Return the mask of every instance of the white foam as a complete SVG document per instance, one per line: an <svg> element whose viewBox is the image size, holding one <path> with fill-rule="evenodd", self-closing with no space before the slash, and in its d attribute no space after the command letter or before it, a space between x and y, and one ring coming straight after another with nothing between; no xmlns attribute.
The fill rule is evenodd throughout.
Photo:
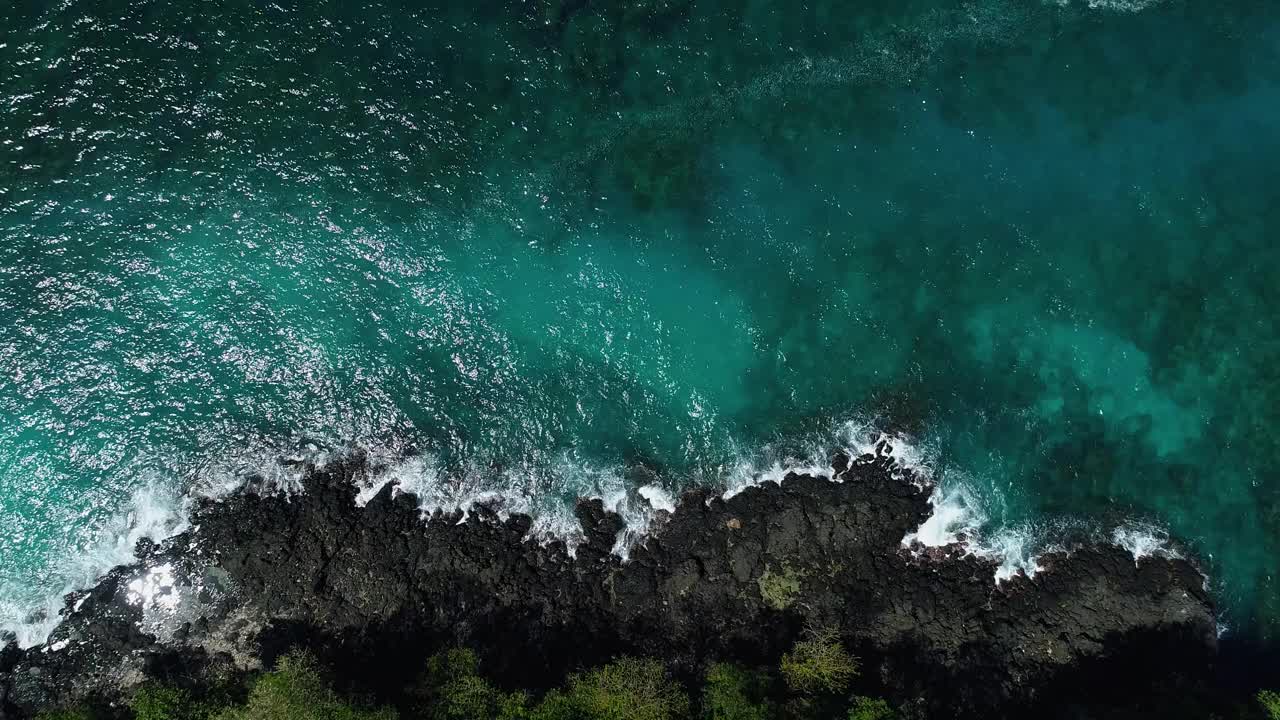
<svg viewBox="0 0 1280 720"><path fill-rule="evenodd" d="M378 462L378 455L374 454L368 466L382 469L363 473L356 478L358 492L356 501L358 505L364 506L383 490L386 485L393 484L395 494L406 492L414 493L426 505L436 507L449 503L449 498L441 496L441 478L434 455L416 455L388 462ZM463 505L465 498L454 494L453 499L457 501L459 507Z"/></svg>
<svg viewBox="0 0 1280 720"><path fill-rule="evenodd" d="M1005 582L1020 574L1024 574L1030 579L1043 569L1037 560L1050 549L1042 548L1036 540L1035 535L1029 528L1008 528L997 532L984 542L978 544L974 551L977 555L994 559L999 562L995 575L996 583Z"/></svg>
<svg viewBox="0 0 1280 720"><path fill-rule="evenodd" d="M115 567L134 563L137 559L134 550L139 540L146 538L158 543L188 529L190 508L197 498L222 498L242 487L251 477L265 490L301 491L303 479L309 471L325 466L336 454L314 443L304 441L283 457L277 448L258 447L196 469L187 481L189 488L185 493L177 489L181 483L174 478L149 477L134 491L122 512L113 517L82 552L71 552L49 572L63 581L61 589L35 604L6 600L0 601L0 634L11 633L22 648L29 648L43 644L60 621L66 594L94 586L102 576ZM162 593L160 606L153 602L144 603L144 619L163 609L171 593Z"/></svg>
<svg viewBox="0 0 1280 720"><path fill-rule="evenodd" d="M61 618L64 595L92 586L101 576L114 567L136 561L134 549L139 540L147 538L157 542L187 529L186 506L182 498L165 483L153 480L134 492L124 512L113 519L81 553L71 553L52 569L53 573L64 580L62 590L33 607L9 601L0 604L0 630L13 634L21 648L30 648L44 643Z"/></svg>
<svg viewBox="0 0 1280 720"><path fill-rule="evenodd" d="M1121 12L1136 13L1160 3L1164 0L1088 0L1087 4L1090 9L1116 11Z"/></svg>
<svg viewBox="0 0 1280 720"><path fill-rule="evenodd" d="M625 561L629 559L631 550L649 535L659 512L672 513L676 508L676 502L670 491L655 482L636 489L634 495L626 494L610 508L622 517L625 526L613 548L613 552Z"/></svg>
<svg viewBox="0 0 1280 720"><path fill-rule="evenodd" d="M989 519L967 478L953 472L946 475L934 489L929 499L932 511L929 517L914 531L907 534L902 541L902 546L914 552L918 557L924 555L923 549L955 546L965 554L995 561L994 580L998 583L1005 582L1020 574L1033 578L1042 568L1037 559L1050 550L1039 542L1040 534L1030 525L1003 528L991 533L983 532L989 524Z"/></svg>
<svg viewBox="0 0 1280 720"><path fill-rule="evenodd" d="M962 475L952 472L944 475L930 497L932 512L921 526L903 538L902 545L920 557L927 555L924 549L954 546L965 554L992 560L997 563L994 578L997 583L1005 582L1020 574L1032 577L1044 569L1038 560L1047 554L1063 551L1065 547L1054 543L1054 537L1064 537L1068 531L1091 535L1100 540L1107 540L1128 550L1137 562L1145 557L1154 556L1175 559L1182 556L1171 547L1169 534L1160 527L1146 523L1130 522L1117 527L1107 536L1085 521L1065 519L1043 526L1028 523L991 529L989 519L970 481Z"/></svg>
<svg viewBox="0 0 1280 720"><path fill-rule="evenodd" d="M834 480L830 459L835 452L842 452L854 460L863 456L892 456L900 473L922 487L931 484L935 455L930 447L904 434L882 432L873 418L860 417L835 424L828 432L814 434L789 451L779 451L768 445L748 453L740 453L735 462L726 468L723 498L728 499L750 487L767 483L780 484L789 473L805 474Z"/></svg>
<svg viewBox="0 0 1280 720"><path fill-rule="evenodd" d="M829 465L804 456L798 457L787 456L783 458L772 460L765 464L761 464L754 458L744 458L731 465L726 480L726 489L723 494L723 499L729 499L748 488L769 483L780 484L787 475L794 473L831 478L832 471Z"/></svg>
<svg viewBox="0 0 1280 720"><path fill-rule="evenodd" d="M358 489L356 502L363 506L390 484L394 495L412 494L422 515L461 511L460 523L468 521L479 507L487 507L504 520L514 514L524 514L533 518L529 536L544 542L563 540L572 552L582 540L581 530L570 503L555 496L566 488L580 488L582 497L604 498L606 507L621 505L623 483L620 473L611 468L596 466L578 459L570 453L561 454L542 466L525 463L500 470L474 465L451 472L442 469L436 456L424 453L394 459L395 450L363 449L367 469L355 478Z"/></svg>
<svg viewBox="0 0 1280 720"><path fill-rule="evenodd" d="M263 446L232 455L196 470L188 497L223 498L240 489L251 481L264 492L282 491L290 494L302 491L303 481L309 472L326 467L333 459L346 455L348 451L334 451L313 442L301 441L287 454L282 454L279 448Z"/></svg>
<svg viewBox="0 0 1280 720"><path fill-rule="evenodd" d="M674 512L676 508L676 504L671 494L659 485L655 484L651 484L639 488L638 493L648 502L650 506L656 510L670 512Z"/></svg>
<svg viewBox="0 0 1280 720"><path fill-rule="evenodd" d="M544 542L562 541L572 554L584 538L572 504L577 497L596 498L625 521L612 552L624 559L648 535L660 511L673 512L677 504L671 491L659 481L630 488L623 467L598 465L568 452L540 461L506 467L472 466L445 472L435 456L392 446L352 448L367 460L356 479L358 504L365 505L389 484L395 493L413 493L423 515L460 510L463 523L483 504L503 519L519 512L533 518L528 537ZM753 485L779 483L791 472L833 479L830 456L839 450L855 461L862 456L893 456L898 476L922 489L930 488L932 512L920 527L903 537L902 546L916 550L957 545L965 552L997 560L995 581L1006 581L1020 573L1032 576L1042 569L1036 560L1045 551L1032 527L1006 528L983 537L989 519L966 477L940 469L934 446L899 433L884 433L872 419L858 418L836 424L782 450L770 445L740 453L716 473L727 499ZM344 454L309 444L284 459L260 451L203 470L187 496L176 495L166 483L151 483L134 494L126 510L85 553L77 554L56 571L67 580L65 590L34 610L0 602L0 629L14 633L23 648L42 644L58 621L64 593L91 586L110 568L135 561L134 546L143 536L158 542L186 529L188 508L194 496L222 497L252 478L267 489L300 491L305 473L324 466ZM151 567L127 585L128 597L142 605L155 625L167 627L179 606L188 602L174 583L172 567ZM1131 523L1116 530L1112 541L1131 550L1136 560L1155 554L1176 557L1161 530Z"/></svg>
<svg viewBox="0 0 1280 720"><path fill-rule="evenodd" d="M1070 6L1077 3L1082 4L1093 10L1120 12L1136 13L1163 2L1165 0L1056 0L1056 4L1063 7Z"/></svg>
<svg viewBox="0 0 1280 720"><path fill-rule="evenodd" d="M146 570L129 582L126 587L127 593L126 597L129 602L148 608L171 610L176 609L178 602L178 595L172 565L165 563Z"/></svg>
<svg viewBox="0 0 1280 720"><path fill-rule="evenodd" d="M1162 557L1172 559L1181 558L1180 554L1169 545L1170 539L1168 533L1159 527L1150 524L1131 522L1117 527L1113 532L1111 538L1113 543L1128 550L1133 556L1136 563L1145 557Z"/></svg>
<svg viewBox="0 0 1280 720"><path fill-rule="evenodd" d="M920 527L903 538L902 545L909 548L918 545L931 548L942 547L965 542L973 537L986 521L986 517L979 511L969 495L967 486L960 485L949 488L935 487L928 500L933 511Z"/></svg>
<svg viewBox="0 0 1280 720"><path fill-rule="evenodd" d="M658 482L630 488L624 467L592 463L569 451L534 463L523 463L499 469L476 465L449 472L442 469L435 455L418 453L404 458L400 448L361 448L368 469L355 478L358 488L357 504L365 505L390 484L395 494L412 493L422 514L462 512L460 522L466 522L482 504L504 519L517 512L533 518L528 537L543 542L562 541L572 555L584 537L572 503L577 498L599 498L606 509L619 515L625 524L612 551L623 559L648 535L659 511L673 512L677 504L671 492ZM834 424L827 432L814 434L785 454L768 445L739 455L716 473L726 499L751 486L769 482L780 483L791 472L832 479L829 457L838 450L852 457L893 455L901 474L920 484L929 482L933 454L905 435L882 433L871 419L860 418Z"/></svg>
<svg viewBox="0 0 1280 720"><path fill-rule="evenodd" d="M469 520L480 505L492 510L503 520L514 514L526 514L533 520L527 537L544 543L562 541L573 555L584 537L572 503L577 498L600 499L606 509L622 517L625 526L612 550L625 560L634 544L647 535L658 510L675 511L675 502L669 491L656 482L634 489L628 487L623 467L595 464L566 451L539 465L524 463L498 471L473 465L452 473L443 471L434 455L421 454L395 461L381 461L385 454L378 452L368 466L372 469L356 479L359 487L357 502L364 505L390 484L395 494L413 494L423 515L461 511L460 523Z"/></svg>
<svg viewBox="0 0 1280 720"><path fill-rule="evenodd" d="M62 602L56 597L52 597L37 607L33 607L6 600L0 602L0 638L0 642L4 642L6 636L11 636L21 648L31 648L44 643L59 620L58 613Z"/></svg>

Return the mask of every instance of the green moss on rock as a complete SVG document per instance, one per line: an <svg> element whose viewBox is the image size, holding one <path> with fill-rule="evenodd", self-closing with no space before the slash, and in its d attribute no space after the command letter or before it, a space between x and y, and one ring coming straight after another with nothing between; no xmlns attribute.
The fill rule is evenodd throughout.
<svg viewBox="0 0 1280 720"><path fill-rule="evenodd" d="M802 571L797 570L788 565L784 564L780 573L767 568L758 580L758 584L761 596L768 605L778 610L783 610L789 607L801 590L801 582L807 574Z"/></svg>

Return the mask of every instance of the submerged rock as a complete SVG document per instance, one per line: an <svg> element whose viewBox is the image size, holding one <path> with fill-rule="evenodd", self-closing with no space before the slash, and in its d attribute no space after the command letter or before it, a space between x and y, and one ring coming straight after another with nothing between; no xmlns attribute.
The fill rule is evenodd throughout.
<svg viewBox="0 0 1280 720"><path fill-rule="evenodd" d="M44 647L8 657L0 667L0 689L9 714L25 715L41 707L86 697L112 697L146 677L192 678L259 667L295 644L308 645L355 685L374 691L402 688L441 645L462 644L478 649L496 676L513 685L547 688L569 671L626 653L658 656L685 678L700 674L709 661L774 664L808 625L836 629L862 661L863 679L893 699L954 716L1016 714L1069 697L1081 681L1097 696L1138 689L1205 668L1216 647L1214 608L1197 568L1184 559L1133 556L1122 548L1096 545L1040 559L1046 571L996 584L995 562L966 554L958 547L930 554L903 547L902 539L929 516L928 490L885 457L833 458L839 481L795 475L724 498L703 489L685 493L674 513L623 560L612 553L622 521L596 500L578 504L584 538L572 554L563 542L544 544L527 537L531 521L480 507L464 523L459 512L422 517L415 498L386 487L362 508L354 503L356 464L340 464L310 473L304 493L290 497L246 492L197 508L191 530L168 541L139 565L116 569L90 592L70 598L66 618ZM168 587L154 588L138 579L162 566Z"/></svg>

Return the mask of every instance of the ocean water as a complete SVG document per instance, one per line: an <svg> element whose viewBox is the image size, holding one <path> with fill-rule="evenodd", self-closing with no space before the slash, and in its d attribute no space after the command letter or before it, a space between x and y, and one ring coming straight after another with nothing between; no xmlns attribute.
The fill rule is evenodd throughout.
<svg viewBox="0 0 1280 720"><path fill-rule="evenodd" d="M192 495L223 492L256 475L293 482L298 464L362 448L381 469L367 484L394 479L440 507L498 495L555 532L576 494L600 495L642 522L642 496L661 506L691 483L733 488L823 462L830 447L864 446L884 432L938 483L938 515L920 534L937 542L967 534L1004 561L1000 572L1035 571L1035 554L1086 536L1116 539L1140 554L1179 552L1200 557L1232 631L1268 639L1280 633L1280 96L1280 5L1260 1L826 0L708 0L453 2L10 0L0 11L0 625L31 644L47 629L58 596L129 556L136 539L176 531Z"/></svg>

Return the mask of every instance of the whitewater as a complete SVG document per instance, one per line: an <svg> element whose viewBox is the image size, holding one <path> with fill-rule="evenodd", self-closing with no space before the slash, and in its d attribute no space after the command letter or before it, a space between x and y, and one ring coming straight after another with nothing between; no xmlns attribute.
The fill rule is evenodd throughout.
<svg viewBox="0 0 1280 720"><path fill-rule="evenodd" d="M22 2L0 9L0 628L33 645L55 624L63 595L133 557L136 542L180 533L194 503L252 487L296 492L309 468L362 456L361 502L387 487L416 495L424 513L486 506L534 517L533 536L578 543L574 499L594 496L627 520L614 552L625 558L691 486L730 494L798 472L830 477L832 454L890 453L931 496L932 517L902 539L902 550L924 564L948 545L990 560L999 586L1049 571L1044 557L1089 542L1117 543L1142 559L1176 553L1203 565L1230 625L1262 637L1280 629L1280 534L1278 337L1275 157L1280 156L1280 9L1273 3L976 0L972 2L775 3L723 0L600 6L388 2L372 8L286 0L249 14L236 2L143 4L85 0L48 7Z"/></svg>
<svg viewBox="0 0 1280 720"><path fill-rule="evenodd" d="M273 460L260 451L252 457L262 464L238 474L203 478L184 494L154 483L141 488L88 552L56 570L65 581L62 590L35 607L0 603L0 631L13 637L23 649L43 644L59 620L64 595L91 587L107 570L136 562L135 547L144 538L158 544L190 528L189 512L199 500L220 500L251 485L254 492L302 493L305 474L322 470L331 463L358 457L356 504L363 505L390 486L393 493L413 494L423 517L462 511L460 522L469 522L473 508L482 505L504 519L515 513L531 516L530 540L564 543L571 555L584 538L574 510L576 499L599 499L625 522L612 551L625 561L632 547L645 541L661 514L675 511L678 493L694 487L652 474L653 483L629 485L627 468L597 466L566 454L547 468L505 467L497 479L476 467L453 473L441 468L436 458L386 446L356 446L336 451L309 443ZM785 445L802 450L783 452L770 445L740 454L724 468L718 487L724 499L764 483L782 484L789 474L806 475L841 482L832 467L832 458L891 458L901 481L930 492L931 517L901 540L904 550L927 562L926 549L954 546L969 554L996 562L993 582L1000 584L1020 573L1031 579L1042 569L1036 559L1043 554L1068 550L1059 537L1024 526L1008 527L993 524L983 511L975 486L940 464L936 447L898 432L885 432L879 419L861 417L834 424L830 430ZM161 566L148 569L129 583L131 600L145 608L147 621L156 627L177 625L173 619L181 595L173 585L172 569ZM1094 531L1091 542L1110 542L1131 551L1136 562L1147 556L1180 557L1163 528L1151 523L1130 522L1115 527L1109 536ZM581 494L566 502L563 491L549 495L530 489L546 487L546 478ZM1089 524L1059 519L1056 528ZM249 459L241 456L234 464L242 468Z"/></svg>

